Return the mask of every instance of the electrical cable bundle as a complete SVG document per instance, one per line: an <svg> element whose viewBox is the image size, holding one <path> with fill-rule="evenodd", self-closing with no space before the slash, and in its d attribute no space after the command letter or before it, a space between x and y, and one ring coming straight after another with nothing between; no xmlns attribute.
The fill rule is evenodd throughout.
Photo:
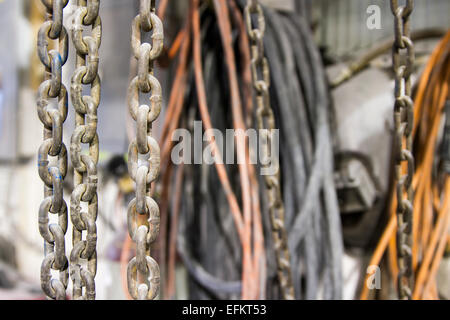
<svg viewBox="0 0 450 320"><path fill-rule="evenodd" d="M293 14L283 15L268 11L269 29L266 43L268 56L271 63L276 100L272 104L279 107L278 113L282 139L286 144L281 144L282 169L284 181L287 226L293 226L288 229L291 254L294 266L302 268L294 272L296 293L300 297L311 299L318 298L319 283L323 283L323 298L328 299L342 299L341 262L343 251L340 216L333 178L333 161L332 140L330 134L330 109L331 103L321 60L305 17Z"/></svg>
<svg viewBox="0 0 450 320"><path fill-rule="evenodd" d="M177 252L190 275L189 298L198 299L224 298L277 299L281 297L277 274L277 264L270 234L270 222L263 187L264 182L256 166L237 164L214 164L174 165L170 160L170 153L174 144L171 139L175 129L183 128L195 134L194 121L202 121L204 130L214 128L225 134L226 128L244 129L255 128L250 67L250 50L242 12L245 3L241 1L215 1L211 3L193 0L184 24L169 52L179 53L173 74L171 94L166 112L161 141L162 149L160 197L161 207L161 241L159 245L164 298L173 298L175 293L175 265ZM343 245L338 205L333 178L333 155L330 122L331 102L320 55L314 42L307 20L299 14L282 14L265 8L267 27L264 41L271 74L271 101L280 135L280 155L282 187L286 213L285 218L296 299L315 299L321 296L328 299L342 298L341 264ZM235 156L248 158L252 151L236 144ZM203 150L192 146L191 158L202 157ZM210 144L215 151L215 142Z"/></svg>

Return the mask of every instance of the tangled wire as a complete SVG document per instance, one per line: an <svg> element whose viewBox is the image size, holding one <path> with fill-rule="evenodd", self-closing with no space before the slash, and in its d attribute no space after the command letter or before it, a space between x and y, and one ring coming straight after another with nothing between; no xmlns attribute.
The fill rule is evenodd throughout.
<svg viewBox="0 0 450 320"><path fill-rule="evenodd" d="M175 268L177 256L181 258L189 274L189 299L227 298L236 299L277 299L281 297L273 242L269 236L271 228L267 201L262 188L264 181L257 173L257 167L248 163L228 165L188 164L174 165L170 158L173 145L172 137L176 129L182 128L194 133L194 121L201 120L205 131L214 128L223 133L229 128L246 130L255 127L250 65L250 48L242 12L245 2L240 0L207 2L191 0L185 22L160 64L167 64L174 58L177 64L171 64L170 75L171 91L161 135L161 182L155 190L161 202L161 232L159 246L163 298L173 298L175 294ZM330 124L332 120L330 95L320 54L313 40L308 20L299 13L281 13L264 8L267 26L264 42L271 75L271 101L280 138L280 161L283 199L285 206L285 226L287 233L296 299L342 299L341 265L343 250L341 224L333 177L333 144ZM236 143L237 158L248 159L252 151L247 143L243 145ZM191 158L202 157L203 149L192 148ZM160 7L160 16L164 15L167 4L163 0ZM217 151L216 141L211 141L213 152Z"/></svg>

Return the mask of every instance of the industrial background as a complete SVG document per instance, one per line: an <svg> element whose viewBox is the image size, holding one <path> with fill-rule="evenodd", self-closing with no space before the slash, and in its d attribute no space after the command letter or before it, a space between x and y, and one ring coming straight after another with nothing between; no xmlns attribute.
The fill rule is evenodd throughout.
<svg viewBox="0 0 450 320"><path fill-rule="evenodd" d="M450 77L450 0L415 0L413 12L395 17L389 0L260 0L262 12L245 0L165 0L151 1L125 0L0 0L0 289L0 299L90 298L107 299L155 298L164 299L450 299L450 103L447 95ZM251 165L175 165L170 158L172 132L179 127L193 132L194 121L202 120L205 128L259 128L261 100L270 102L273 124L280 129L280 174L270 183ZM137 154L127 151L136 137L136 113L130 116L128 105L149 104L152 109L158 105L157 89L147 90L141 80L144 41L156 48L159 38L155 16L162 21L164 45L157 56L148 53L150 79L157 79L162 89L161 112L145 133L160 144L161 158L148 157L147 173L155 164L160 166L159 178L145 185L144 199L139 194L139 170L133 172L153 147L135 145ZM67 118L63 123L62 139L67 149L68 167L61 186L67 206L67 228L53 211L62 213L65 205L57 204L55 175L42 173L43 127L45 139L57 139L59 128L40 121L56 118L61 87L58 81L54 49L61 51L63 30L67 30L68 56L62 67L61 83L67 88ZM129 202L136 217L139 198L147 203L146 242L143 267L137 232L130 224ZM59 258L55 227L41 228L43 200L51 195L46 212L65 234L65 256ZM261 93L252 68L264 67L260 54L267 58L269 71L255 74L271 77L266 96ZM53 142L45 157L55 164L65 149ZM96 121L99 144L95 152L95 138L76 137ZM367 10L372 5L379 7L380 29L369 29L367 22L375 12ZM263 39L253 35L247 24L261 27L261 13L266 25ZM49 48L37 40L47 22L54 21L45 35ZM145 5L150 6L151 28L143 27ZM94 116L89 109L97 92L102 97ZM237 145L238 157L248 155L248 146ZM58 4L62 13L63 29L56 27ZM94 222L96 240L91 239L89 223ZM89 82L85 68L96 69ZM136 97L129 87L137 78ZM82 68L85 74L77 87L76 80ZM87 157L97 169L91 175ZM77 93L90 96L77 103ZM393 68L395 53L400 56L397 68ZM97 201L98 211L94 218L91 210ZM96 195L86 196L95 183ZM42 92L46 80L51 90ZM89 240L97 246L88 250ZM406 219L399 228L399 216ZM414 163L414 173L406 164ZM403 27L393 28L397 20ZM398 1L400 6L413 1ZM247 21L246 5L251 13ZM86 194L79 194L80 185Z"/></svg>

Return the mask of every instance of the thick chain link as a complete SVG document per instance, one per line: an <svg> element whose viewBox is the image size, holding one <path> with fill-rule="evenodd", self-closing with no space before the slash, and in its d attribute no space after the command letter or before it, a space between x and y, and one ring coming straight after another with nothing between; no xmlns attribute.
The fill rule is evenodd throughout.
<svg viewBox="0 0 450 320"><path fill-rule="evenodd" d="M73 247L70 256L70 274L73 284L73 299L95 300L95 278L97 266L97 254L96 250L97 238L96 218L98 213L97 178L97 166L99 154L99 143L97 131L97 110L99 106L101 86L98 72L99 54L102 32L102 23L99 14L100 0L78 0L76 10L73 17L72 38L73 44L76 50L76 68L72 76L70 94L75 113L75 128L71 138L70 151L70 156L74 169L74 189L71 196L70 214L73 227L72 241ZM90 95L83 95L83 86L90 86ZM88 153L83 152L82 144L87 145ZM82 210L82 203L86 204L87 212ZM84 35L90 26L91 31L90 35Z"/></svg>
<svg viewBox="0 0 450 320"><path fill-rule="evenodd" d="M245 8L245 17L252 50L252 59L251 64L253 83L256 94L257 104L257 108L256 112L258 129L266 137L261 137L263 144L261 150L263 159L268 159L268 146L272 145L271 141L272 137L271 133L275 128L275 122L272 107L271 109L269 92L270 82L270 72L267 59L264 52L265 17L261 5L255 0L249 0ZM284 209L284 205L280 188L280 176L278 171L275 175L265 175L265 184L269 202L269 210L271 219L272 233L277 260L278 270L278 275L284 299L294 299L294 290L293 286L289 252L287 242L287 233L285 228ZM252 15L256 15L257 19L257 26L254 27L252 21Z"/></svg>
<svg viewBox="0 0 450 320"><path fill-rule="evenodd" d="M49 298L61 300L66 298L66 290L68 282L68 262L65 252L65 237L68 221L66 202L63 198L63 181L67 172L67 151L63 139L63 124L67 117L68 100L66 86L61 82L62 74L62 67L66 63L68 54L68 39L67 32L63 24L63 10L69 0L41 0L46 8L46 20L39 29L37 45L38 55L45 68L45 78L38 90L37 110L39 118L44 126L43 142L39 148L38 157L38 170L40 177L44 183L44 198L39 209L39 231L44 240L44 251L45 257L41 266L41 286L44 292ZM49 41L58 41L57 49L49 50ZM52 276L52 269L60 273L58 279ZM56 223L50 222L50 213L55 217Z"/></svg>
<svg viewBox="0 0 450 320"><path fill-rule="evenodd" d="M127 270L127 281L129 293L133 299L152 300L159 294L160 282L160 272L158 264L150 255L150 246L156 239L159 233L160 215L159 208L155 200L151 198L151 184L158 178L160 167L160 149L158 143L152 136L152 124L158 117L161 111L162 97L162 90L158 79L153 75L154 67L154 62L161 54L163 47L163 25L155 12L155 0L140 0L139 14L133 19L131 45L133 53L138 62L138 75L131 81L128 91L128 106L131 116L136 122L137 130L135 139L130 143L128 158L128 168L130 176L136 183L136 197L129 203L127 217L129 235L136 244L136 256L129 262ZM150 106L139 104L139 93L144 94L150 94ZM141 41L142 33L151 32L151 43Z"/></svg>
<svg viewBox="0 0 450 320"><path fill-rule="evenodd" d="M398 0L391 0L391 9L395 19L394 25L395 35L395 41L393 47L393 64L395 75L395 101L394 112L395 134L395 161L397 204L397 250L399 271L397 284L399 299L411 299L412 279L413 275L412 266L412 238L413 194L412 181L415 169L414 158L412 152L412 135L414 119L413 106L411 95L411 77L415 55L413 43L410 37L410 16L413 10L414 4L413 0L407 0L405 5L399 7ZM406 172L402 167L406 163Z"/></svg>

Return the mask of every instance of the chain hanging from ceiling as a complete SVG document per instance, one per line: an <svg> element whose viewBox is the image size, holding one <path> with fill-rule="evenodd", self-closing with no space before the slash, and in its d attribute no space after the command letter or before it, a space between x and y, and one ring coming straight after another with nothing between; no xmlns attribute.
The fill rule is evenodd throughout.
<svg viewBox="0 0 450 320"><path fill-rule="evenodd" d="M100 102L101 89L100 78L98 74L99 52L102 34L102 23L99 14L100 0L78 0L74 16L72 30L72 40L76 53L76 61L75 70L72 76L70 94L75 113L75 128L71 138L70 149L70 156L74 169L74 189L71 196L70 216L73 227L72 240L73 246L70 256L70 274L73 284L73 299L95 300L95 278L97 267L97 232L96 221L98 213L97 178L97 166L99 154L99 141L97 131L97 112ZM90 86L90 94L82 96L84 86ZM85 154L82 147L83 144L87 145L89 152ZM91 30L91 35L83 35L83 31L87 31L90 26ZM82 203L86 203L87 212L82 210Z"/></svg>
<svg viewBox="0 0 450 320"><path fill-rule="evenodd" d="M37 109L39 118L44 126L43 141L38 152L38 169L39 175L44 184L44 198L39 209L39 231L44 240L44 259L41 266L41 287L48 298L61 300L66 298L66 290L69 276L68 267L68 262L65 252L65 236L68 224L67 205L63 197L63 182L67 172L67 150L63 140L63 124L67 117L68 107L68 96L66 88L62 82L62 67L66 63L68 55L68 37L66 29L63 25L63 10L69 0L41 0L46 9L46 20L41 26L38 33L37 47L39 59L45 67L45 73L44 80L38 90ZM50 223L50 214L57 216L57 223ZM58 279L52 276L52 269L59 273ZM58 48L49 50L50 43ZM57 159L49 162L49 157Z"/></svg>
<svg viewBox="0 0 450 320"><path fill-rule="evenodd" d="M134 19L132 25L132 32L131 45L134 56L138 62L138 75L131 81L128 91L128 107L131 116L136 123L136 138L130 143L128 155L128 168L130 176L136 183L136 191L135 198L129 203L127 217L129 235L136 245L136 256L129 261L127 271L127 281L129 293L133 299L150 300L156 298L159 293L160 281L160 272L158 264L150 255L150 247L156 239L159 232L160 217L159 208L156 202L151 196L151 185L157 179L160 169L160 149L158 143L152 135L152 123L157 120L161 111L162 97L162 91L160 83L154 75L154 61L162 54L164 36L162 22L155 12L155 0L140 0L139 13ZM140 104L139 99L139 94L150 94L150 105ZM143 33L151 33L152 43L142 41L141 37Z"/></svg>
<svg viewBox="0 0 450 320"><path fill-rule="evenodd" d="M270 104L270 96L269 92L270 82L270 72L267 59L264 53L264 44L265 20L263 10L261 6L257 0L249 0L245 8L245 16L248 34L251 42L251 50L252 54L251 67L254 90L256 94L257 104L256 114L258 127L265 136L262 140L264 144L261 148L263 159L269 159L269 146L271 146L272 133L275 128L275 121L273 111ZM284 205L281 193L280 178L279 170L276 174L264 176L266 192L268 196L270 219L271 217L272 234L276 254L278 269L278 276L284 299L294 300L294 287L293 287L291 266L287 240L287 232L285 228L284 209ZM252 22L252 15L257 14L258 25L255 27ZM279 163L275 166L279 168Z"/></svg>
<svg viewBox="0 0 450 320"><path fill-rule="evenodd" d="M413 279L412 262L413 188L412 181L415 169L414 158L412 151L414 114L413 109L414 104L412 99L411 78L415 56L413 43L410 37L410 19L414 6L414 0L407 0L404 6L399 6L398 0L391 0L391 9L395 19L394 25L395 37L393 48L393 66L395 74L395 100L394 113L395 135L395 169L397 200L397 251L399 271L397 285L399 299L411 299L412 277Z"/></svg>

